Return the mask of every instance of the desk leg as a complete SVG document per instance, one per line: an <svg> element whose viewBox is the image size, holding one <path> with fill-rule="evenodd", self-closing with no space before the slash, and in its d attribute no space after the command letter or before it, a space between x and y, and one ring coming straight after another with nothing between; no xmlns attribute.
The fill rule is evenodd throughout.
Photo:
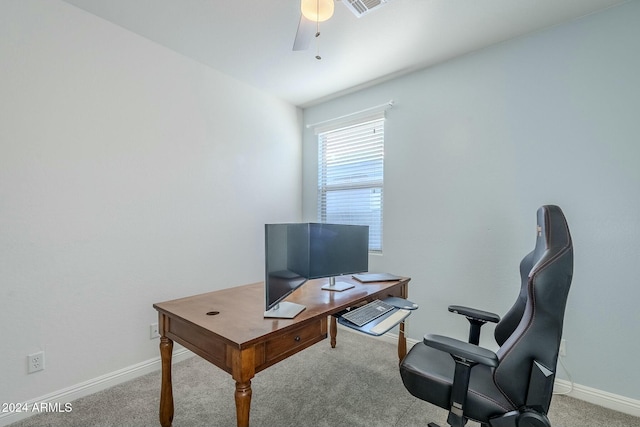
<svg viewBox="0 0 640 427"><path fill-rule="evenodd" d="M330 340L331 348L335 348L336 347L337 327L337 322L336 317L332 316L329 316L330 320Z"/></svg>
<svg viewBox="0 0 640 427"><path fill-rule="evenodd" d="M161 356L162 372L161 392L159 413L160 423L162 427L169 427L171 426L174 413L174 407L172 391L172 381L171 377L173 341L166 337L162 336L159 344Z"/></svg>
<svg viewBox="0 0 640 427"><path fill-rule="evenodd" d="M248 381L245 383L236 382L235 397L236 408L237 424L238 427L249 427L249 422L250 406L252 394L251 381Z"/></svg>
<svg viewBox="0 0 640 427"><path fill-rule="evenodd" d="M403 360L407 353L407 346L405 332L405 323L404 321L399 324L398 347L398 355L400 363Z"/></svg>
<svg viewBox="0 0 640 427"><path fill-rule="evenodd" d="M403 360L407 353L407 346L405 332L405 323L404 321L399 324L398 347L398 355L400 362ZM408 286L406 282L401 288L401 297L407 299L408 299Z"/></svg>
<svg viewBox="0 0 640 427"><path fill-rule="evenodd" d="M237 427L249 427L250 406L252 397L251 380L255 374L255 348L251 347L243 350L233 350L232 361L232 376L236 381L235 392L234 396L236 405Z"/></svg>

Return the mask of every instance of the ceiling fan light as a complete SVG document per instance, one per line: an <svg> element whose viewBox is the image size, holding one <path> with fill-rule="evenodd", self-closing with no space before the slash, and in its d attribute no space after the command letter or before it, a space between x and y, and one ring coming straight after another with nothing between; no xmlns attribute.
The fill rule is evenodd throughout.
<svg viewBox="0 0 640 427"><path fill-rule="evenodd" d="M311 21L318 22L322 22L327 20L332 17L334 10L334 0L301 0L301 9L302 15L306 18Z"/></svg>

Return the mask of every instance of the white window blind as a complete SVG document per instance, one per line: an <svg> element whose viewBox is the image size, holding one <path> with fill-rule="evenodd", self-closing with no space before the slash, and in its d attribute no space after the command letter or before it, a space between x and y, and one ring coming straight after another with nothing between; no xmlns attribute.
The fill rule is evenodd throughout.
<svg viewBox="0 0 640 427"><path fill-rule="evenodd" d="M337 129L318 132L319 151L318 188L318 217L320 222L329 223L364 225L369 225L369 251L382 252L384 149L384 115L378 115Z"/></svg>

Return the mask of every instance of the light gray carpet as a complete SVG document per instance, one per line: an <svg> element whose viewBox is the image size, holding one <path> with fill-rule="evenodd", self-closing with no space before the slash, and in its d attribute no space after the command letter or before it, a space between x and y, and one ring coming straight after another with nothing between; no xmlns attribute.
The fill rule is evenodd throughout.
<svg viewBox="0 0 640 427"><path fill-rule="evenodd" d="M433 421L445 426L446 412L411 396L403 387L397 365L397 351L395 345L341 329L338 334L338 346L332 350L327 339L256 375L252 382L253 396L251 406L250 424L254 427L298 427L302 426L335 427L403 427L424 426ZM10 427L55 426L131 426L158 426L160 375L159 371L72 402L73 412L42 414L14 423ZM228 375L197 356L173 366L175 413L173 427L215 426L236 427L233 379ZM575 427L596 426L619 427L640 427L640 418L619 413L564 396L555 396L549 416L554 427ZM470 427L478 424L469 422Z"/></svg>

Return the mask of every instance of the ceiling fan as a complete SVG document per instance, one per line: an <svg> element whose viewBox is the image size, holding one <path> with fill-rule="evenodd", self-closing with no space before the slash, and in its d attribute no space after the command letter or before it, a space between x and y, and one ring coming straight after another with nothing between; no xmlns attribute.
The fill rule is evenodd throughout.
<svg viewBox="0 0 640 427"><path fill-rule="evenodd" d="M293 51L300 51L308 49L312 39L320 35L319 28L319 23L327 20L333 15L334 9L334 0L305 0L301 0L301 14L296 35L293 46ZM360 17L384 5L389 0L335 0L339 1L347 7L355 16ZM317 55L316 59L321 59Z"/></svg>

